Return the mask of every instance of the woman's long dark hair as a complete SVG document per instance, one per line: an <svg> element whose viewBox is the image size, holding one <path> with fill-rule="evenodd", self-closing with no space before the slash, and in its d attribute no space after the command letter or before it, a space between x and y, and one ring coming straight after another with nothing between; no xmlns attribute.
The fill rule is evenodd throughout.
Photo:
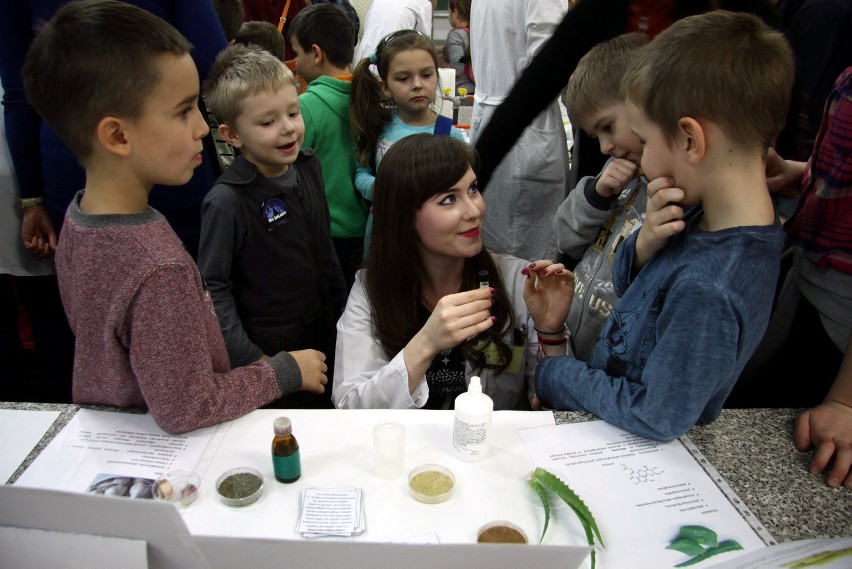
<svg viewBox="0 0 852 569"><path fill-rule="evenodd" d="M425 273L420 257L417 253L418 238L415 227L415 217L422 204L436 194L447 191L461 179L470 167L476 171L478 163L475 150L470 146L449 136L418 134L401 139L391 146L383 158L375 180L373 210L374 224L366 271L366 290L372 309L374 335L390 359L399 353L423 325L421 303ZM510 363L512 348L502 339L514 326L514 313L499 272L489 252L483 247L479 254L466 260L462 280L462 291L478 288L480 270L488 270L490 283L496 290L491 313L497 318L493 327L474 341L464 342L461 347L465 357L475 368L480 369L485 365L485 355L476 346L483 337L494 343L500 355L500 362L496 366L501 372Z"/></svg>

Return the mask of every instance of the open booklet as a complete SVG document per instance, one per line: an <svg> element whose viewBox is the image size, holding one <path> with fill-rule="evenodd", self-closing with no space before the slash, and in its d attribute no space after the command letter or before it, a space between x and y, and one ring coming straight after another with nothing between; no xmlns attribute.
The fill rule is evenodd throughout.
<svg viewBox="0 0 852 569"><path fill-rule="evenodd" d="M687 563L696 567L704 567L774 543L773 539L686 436L666 444L648 440L598 420L589 422L523 429L517 431L533 462L557 475L580 496L596 519L605 545L598 553L599 567L664 568ZM564 512L557 510L557 524L572 519L572 512L565 507Z"/></svg>
<svg viewBox="0 0 852 569"><path fill-rule="evenodd" d="M852 565L852 536L839 538L816 540L802 540L783 543L741 556L735 559L712 566L713 569L849 569Z"/></svg>

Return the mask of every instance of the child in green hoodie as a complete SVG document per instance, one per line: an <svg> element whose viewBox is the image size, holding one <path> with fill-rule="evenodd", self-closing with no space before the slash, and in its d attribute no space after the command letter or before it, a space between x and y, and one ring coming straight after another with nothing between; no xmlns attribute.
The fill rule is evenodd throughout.
<svg viewBox="0 0 852 569"><path fill-rule="evenodd" d="M363 256L363 246L366 223L369 207L354 187L352 173L355 169L355 143L350 131L349 108L351 76L350 67L357 38L356 30L344 12L336 6L328 4L318 4L303 9L291 23L288 38L295 53L298 72L309 84L307 90L299 96L305 128L304 145L315 149L320 160L330 214L332 239L347 285L347 291L353 285L355 273Z"/></svg>

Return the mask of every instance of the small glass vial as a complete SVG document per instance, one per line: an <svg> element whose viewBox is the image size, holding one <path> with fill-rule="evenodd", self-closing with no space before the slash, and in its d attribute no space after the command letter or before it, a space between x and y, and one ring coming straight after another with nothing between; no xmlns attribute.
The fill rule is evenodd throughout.
<svg viewBox="0 0 852 569"><path fill-rule="evenodd" d="M299 447L295 438L292 434L292 426L290 418L281 416L274 420L274 430L275 436L272 443L272 458L275 477L279 482L292 483L298 480L301 475L301 467Z"/></svg>
<svg viewBox="0 0 852 569"><path fill-rule="evenodd" d="M490 287L489 276L489 272L487 269L483 269L478 272L479 288L486 288Z"/></svg>

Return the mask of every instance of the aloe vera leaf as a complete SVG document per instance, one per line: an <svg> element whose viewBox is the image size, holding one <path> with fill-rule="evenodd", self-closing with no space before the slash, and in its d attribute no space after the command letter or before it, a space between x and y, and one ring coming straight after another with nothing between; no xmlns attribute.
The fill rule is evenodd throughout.
<svg viewBox="0 0 852 569"><path fill-rule="evenodd" d="M584 523L588 523L596 536L601 546L604 547L604 545L599 529L595 520L588 508L579 496L559 478L550 472L544 469L539 467L532 473L532 478L538 480L546 487L555 493L573 509ZM589 544L593 545L594 541L590 539Z"/></svg>
<svg viewBox="0 0 852 569"><path fill-rule="evenodd" d="M569 505L578 517L580 520L584 530L586 536L587 542L591 547L591 569L595 569L596 563L596 552L594 548L594 538L590 525L577 510L577 509L569 504Z"/></svg>
<svg viewBox="0 0 852 569"><path fill-rule="evenodd" d="M545 519L543 528L539 543L540 544L542 542L548 528L550 516L550 504L548 495L546 490L537 479L528 479L527 483L535 492L539 497L543 506L545 514Z"/></svg>
<svg viewBox="0 0 852 569"><path fill-rule="evenodd" d="M681 538L673 541L666 549L678 551L684 554L692 556L699 555L705 552L705 548L694 540L687 538Z"/></svg>
<svg viewBox="0 0 852 569"><path fill-rule="evenodd" d="M708 548L701 554L694 557L675 566L676 567L684 567L693 565L701 562L711 557L722 553L744 549L739 543L733 540L726 540L718 543L716 546Z"/></svg>
<svg viewBox="0 0 852 569"><path fill-rule="evenodd" d="M685 526L682 526L679 531L679 537L692 540L700 544L714 547L718 545L718 537L715 531L705 527L697 525L689 525Z"/></svg>

